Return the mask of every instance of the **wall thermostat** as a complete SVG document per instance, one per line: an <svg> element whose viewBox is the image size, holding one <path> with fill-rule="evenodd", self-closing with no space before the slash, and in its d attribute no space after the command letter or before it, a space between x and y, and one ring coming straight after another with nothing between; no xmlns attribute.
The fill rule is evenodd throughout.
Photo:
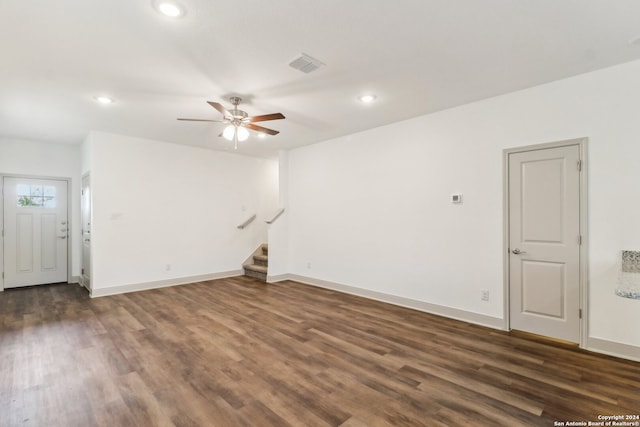
<svg viewBox="0 0 640 427"><path fill-rule="evenodd" d="M454 203L462 203L462 194L452 194L451 197L451 202Z"/></svg>

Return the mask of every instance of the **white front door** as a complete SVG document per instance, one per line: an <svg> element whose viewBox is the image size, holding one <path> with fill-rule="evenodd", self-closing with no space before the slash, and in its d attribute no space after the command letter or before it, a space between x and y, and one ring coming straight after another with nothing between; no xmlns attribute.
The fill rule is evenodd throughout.
<svg viewBox="0 0 640 427"><path fill-rule="evenodd" d="M4 287L8 288L51 283L67 282L67 253L68 231L67 202L67 182L62 180L5 177L3 181L4 191L4 237L3 241L4 251Z"/></svg>
<svg viewBox="0 0 640 427"><path fill-rule="evenodd" d="M510 328L573 342L580 342L580 163L580 149L579 144L511 153L508 154L509 264L509 306Z"/></svg>

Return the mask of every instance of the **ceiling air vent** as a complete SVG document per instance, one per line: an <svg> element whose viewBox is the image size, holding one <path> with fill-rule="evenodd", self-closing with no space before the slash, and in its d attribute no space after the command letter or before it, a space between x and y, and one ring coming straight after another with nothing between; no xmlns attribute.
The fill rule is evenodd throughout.
<svg viewBox="0 0 640 427"><path fill-rule="evenodd" d="M304 53L303 53L288 64L293 68L299 70L305 73L309 73L316 70L325 64L318 60Z"/></svg>

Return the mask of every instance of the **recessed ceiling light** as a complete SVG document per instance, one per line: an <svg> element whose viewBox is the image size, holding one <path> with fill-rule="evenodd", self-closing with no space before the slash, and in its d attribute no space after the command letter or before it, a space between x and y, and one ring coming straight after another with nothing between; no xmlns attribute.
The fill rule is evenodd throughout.
<svg viewBox="0 0 640 427"><path fill-rule="evenodd" d="M155 2L155 6L158 11L167 17L176 18L181 16L185 14L185 9L180 4L173 1L165 1L161 0Z"/></svg>
<svg viewBox="0 0 640 427"><path fill-rule="evenodd" d="M373 102L376 98L376 96L372 94L366 94L358 97L359 101L363 102L364 103L369 103Z"/></svg>
<svg viewBox="0 0 640 427"><path fill-rule="evenodd" d="M111 98L106 96L97 96L94 98L98 103L105 104L110 104L114 102L115 101Z"/></svg>

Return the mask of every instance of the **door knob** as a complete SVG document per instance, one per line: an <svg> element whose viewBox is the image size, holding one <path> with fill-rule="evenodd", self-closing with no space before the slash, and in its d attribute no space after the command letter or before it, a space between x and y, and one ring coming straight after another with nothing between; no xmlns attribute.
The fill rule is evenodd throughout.
<svg viewBox="0 0 640 427"><path fill-rule="evenodd" d="M66 239L66 236L58 236L59 239Z"/></svg>
<svg viewBox="0 0 640 427"><path fill-rule="evenodd" d="M521 251L517 248L516 248L512 250L512 253L515 254L523 254L527 253L525 251Z"/></svg>

